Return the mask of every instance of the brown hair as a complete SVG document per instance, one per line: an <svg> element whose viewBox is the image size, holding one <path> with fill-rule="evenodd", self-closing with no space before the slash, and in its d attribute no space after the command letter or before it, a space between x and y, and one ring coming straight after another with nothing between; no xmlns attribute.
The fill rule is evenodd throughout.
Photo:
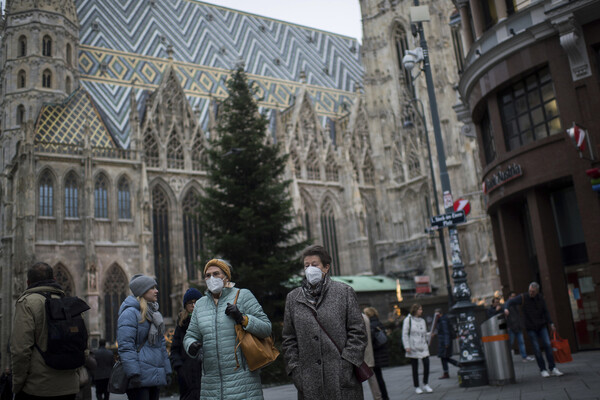
<svg viewBox="0 0 600 400"><path fill-rule="evenodd" d="M301 261L302 265L304 263L304 259L309 256L318 256L322 262L323 266L331 265L332 259L328 252L323 246L319 245L312 245L305 249L302 254Z"/></svg>
<svg viewBox="0 0 600 400"><path fill-rule="evenodd" d="M374 316L378 317L379 319L379 315L377 310L373 307L367 307L363 310L365 314L366 315L370 318Z"/></svg>
<svg viewBox="0 0 600 400"><path fill-rule="evenodd" d="M410 314L414 316L421 307L422 309L422 307L419 303L415 303L411 306L410 310Z"/></svg>

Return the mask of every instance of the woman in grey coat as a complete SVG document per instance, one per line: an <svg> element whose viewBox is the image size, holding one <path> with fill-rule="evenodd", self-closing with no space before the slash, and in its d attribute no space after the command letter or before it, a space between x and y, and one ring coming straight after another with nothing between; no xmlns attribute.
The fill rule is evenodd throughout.
<svg viewBox="0 0 600 400"><path fill-rule="evenodd" d="M354 290L346 284L330 280L328 272L331 264L331 257L322 246L315 245L306 249L302 257L305 269L305 278L300 288L296 288L288 294L285 309L282 346L286 365L286 371L291 377L298 391L298 399L323 400L342 399L346 400L363 399L362 385L354 375L354 366L362 365L367 339L365 326ZM335 342L335 345L321 327L319 322ZM337 347L342 349L341 355Z"/></svg>

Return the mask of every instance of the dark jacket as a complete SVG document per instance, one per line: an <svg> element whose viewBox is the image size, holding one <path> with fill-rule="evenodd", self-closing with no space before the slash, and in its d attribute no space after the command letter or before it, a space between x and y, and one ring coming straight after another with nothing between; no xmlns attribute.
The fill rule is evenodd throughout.
<svg viewBox="0 0 600 400"><path fill-rule="evenodd" d="M175 330L171 347L170 361L173 369L177 372L180 385L180 399L199 399L201 386L202 364L201 359L191 358L184 349L183 341L191 320L191 316L189 316L182 321L181 326L178 324Z"/></svg>
<svg viewBox="0 0 600 400"><path fill-rule="evenodd" d="M374 345L373 347L374 351L375 365L377 367L385 367L389 366L389 352L388 343L376 348ZM373 336L377 330L385 330L383 325L375 315L370 318L370 322L371 334L373 338Z"/></svg>
<svg viewBox="0 0 600 400"><path fill-rule="evenodd" d="M509 307L509 314L506 318L507 326L511 331L516 332L521 332L523 328L522 317L519 309L517 304L513 304L513 305Z"/></svg>
<svg viewBox="0 0 600 400"><path fill-rule="evenodd" d="M445 314L438 318L437 325L438 347L438 357L443 358L447 358L451 357L452 353L452 329L450 321L447 315Z"/></svg>
<svg viewBox="0 0 600 400"><path fill-rule="evenodd" d="M501 305L500 307L500 311L495 308L497 307L492 305L486 310L486 314L488 319L498 314L499 314L503 313L503 309Z"/></svg>
<svg viewBox="0 0 600 400"><path fill-rule="evenodd" d="M109 379L112 369L114 362L114 357L113 352L105 347L97 348L93 353L94 357L96 360L97 366L94 372L94 381Z"/></svg>
<svg viewBox="0 0 600 400"><path fill-rule="evenodd" d="M509 309L510 313L510 307L521 304L523 313L524 321L526 330L539 330L552 323L545 301L539 292L534 298L530 297L528 293L524 293L517 296L505 303L505 309Z"/></svg>

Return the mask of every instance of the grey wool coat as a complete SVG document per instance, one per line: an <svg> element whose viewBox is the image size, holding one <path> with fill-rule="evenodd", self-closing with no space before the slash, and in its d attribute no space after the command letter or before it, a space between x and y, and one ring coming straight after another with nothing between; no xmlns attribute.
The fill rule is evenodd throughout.
<svg viewBox="0 0 600 400"><path fill-rule="evenodd" d="M353 367L362 365L367 341L367 335L355 292L350 286L339 282L332 281L326 276L327 281L317 305L310 304L300 287L288 293L285 309L282 346L287 374L291 375L298 392L298 399L307 400L363 400L362 384L355 377ZM318 324L313 315L315 311L320 322L342 351L342 355Z"/></svg>

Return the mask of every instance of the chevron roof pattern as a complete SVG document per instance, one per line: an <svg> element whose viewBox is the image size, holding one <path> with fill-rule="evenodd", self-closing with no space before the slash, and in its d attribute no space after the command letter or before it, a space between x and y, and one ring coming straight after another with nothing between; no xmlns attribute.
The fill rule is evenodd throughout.
<svg viewBox="0 0 600 400"><path fill-rule="evenodd" d="M168 63L172 62L192 106L198 109L203 127L207 118L210 97L221 98L226 97L225 80L238 60L244 60L249 77L258 84L262 107L283 109L292 103L300 87L300 74L304 72L318 113L322 116L334 116L342 112L342 105L353 101L355 84L362 81L363 70L360 59L359 44L355 39L191 0L75 0L81 25L79 64L83 84L108 117L106 123L123 147L129 146L129 96L135 87L137 100L141 99L143 89L153 90L157 87Z"/></svg>

